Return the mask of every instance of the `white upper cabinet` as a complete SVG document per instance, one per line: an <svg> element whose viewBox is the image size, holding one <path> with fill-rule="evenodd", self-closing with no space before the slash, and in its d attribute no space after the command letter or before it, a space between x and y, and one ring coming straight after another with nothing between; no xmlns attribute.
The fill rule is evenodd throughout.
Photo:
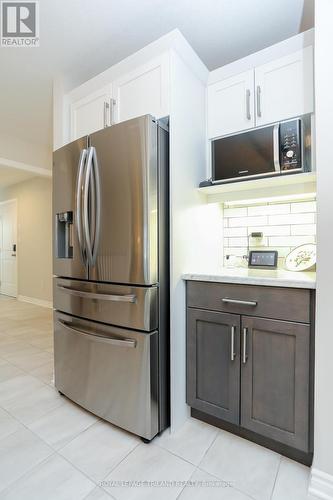
<svg viewBox="0 0 333 500"><path fill-rule="evenodd" d="M169 58L166 54L162 56L152 60L148 63L138 67L117 79L113 83L113 96L115 100L114 119L116 123L146 114L150 114L157 118L169 115Z"/></svg>
<svg viewBox="0 0 333 500"><path fill-rule="evenodd" d="M314 108L313 65L313 50L312 45L285 56L236 75L208 85L208 138L213 138L263 125L313 112Z"/></svg>
<svg viewBox="0 0 333 500"><path fill-rule="evenodd" d="M210 138L217 137L245 129L250 128L254 126L254 80L253 69L212 84L208 86L208 133Z"/></svg>
<svg viewBox="0 0 333 500"><path fill-rule="evenodd" d="M255 68L256 102L256 125L262 125L312 112L314 108L313 99L313 51L311 46L303 49L263 65Z"/></svg>
<svg viewBox="0 0 333 500"><path fill-rule="evenodd" d="M111 124L111 109L112 87L110 84L100 89L81 99L71 102L71 140L73 140L101 129Z"/></svg>

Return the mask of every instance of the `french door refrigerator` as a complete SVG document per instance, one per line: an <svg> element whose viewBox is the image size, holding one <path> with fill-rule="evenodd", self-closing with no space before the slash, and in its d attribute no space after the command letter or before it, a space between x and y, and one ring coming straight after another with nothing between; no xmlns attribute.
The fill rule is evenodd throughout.
<svg viewBox="0 0 333 500"><path fill-rule="evenodd" d="M55 385L60 392L83 407L106 420L140 436L145 440L150 440L168 425L169 409L168 357L169 353L169 259L168 222L168 132L166 123L146 115L107 128L77 140L55 151L53 168L54 292L54 329Z"/></svg>

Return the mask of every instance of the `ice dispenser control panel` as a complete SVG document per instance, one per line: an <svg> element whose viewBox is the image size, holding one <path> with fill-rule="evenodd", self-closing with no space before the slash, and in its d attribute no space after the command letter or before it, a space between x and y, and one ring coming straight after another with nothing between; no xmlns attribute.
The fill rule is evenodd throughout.
<svg viewBox="0 0 333 500"><path fill-rule="evenodd" d="M73 228L73 211L66 211L68 212L56 213L56 244L57 258L73 258L72 228Z"/></svg>

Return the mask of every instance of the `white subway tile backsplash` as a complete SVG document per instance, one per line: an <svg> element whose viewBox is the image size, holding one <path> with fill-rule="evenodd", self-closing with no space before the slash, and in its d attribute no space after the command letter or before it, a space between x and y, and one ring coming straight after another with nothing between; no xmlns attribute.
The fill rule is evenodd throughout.
<svg viewBox="0 0 333 500"><path fill-rule="evenodd" d="M282 214L286 214L290 213L290 204L276 204L274 205L262 205L258 206L248 207L248 216L265 215Z"/></svg>
<svg viewBox="0 0 333 500"><path fill-rule="evenodd" d="M245 216L246 217L248 213L247 210L248 210L247 207L243 207L245 208L225 208L224 211L224 217L241 217Z"/></svg>
<svg viewBox="0 0 333 500"><path fill-rule="evenodd" d="M229 238L229 246L234 247L247 247L248 243L248 238L246 237L244 238L240 237L238 238Z"/></svg>
<svg viewBox="0 0 333 500"><path fill-rule="evenodd" d="M247 236L248 232L246 227L242 227L230 228L228 227L224 229L224 236L227 237L236 237Z"/></svg>
<svg viewBox="0 0 333 500"><path fill-rule="evenodd" d="M247 255L247 247L242 247L244 248L238 247L227 247L229 248L225 249L225 256L228 255L242 256Z"/></svg>
<svg viewBox="0 0 333 500"><path fill-rule="evenodd" d="M262 225L266 225L268 221L266 216L253 216L255 217L250 217L230 218L229 221L229 227L245 227L249 225L256 226Z"/></svg>
<svg viewBox="0 0 333 500"><path fill-rule="evenodd" d="M302 235L304 236L296 236L274 237L270 237L269 240L269 246L272 247L278 246L283 247L283 246L290 247L296 247L303 244L308 243L315 243L315 237L313 236L306 236Z"/></svg>
<svg viewBox="0 0 333 500"><path fill-rule="evenodd" d="M262 226L257 227L249 226L247 229L249 234L253 232L262 232L264 237L267 236L281 236L290 235L290 226L288 225L282 226L275 226L271 225L273 226Z"/></svg>
<svg viewBox="0 0 333 500"><path fill-rule="evenodd" d="M295 225L291 226L291 234L294 235L316 235L316 225L314 224L307 224L303 225Z"/></svg>
<svg viewBox="0 0 333 500"><path fill-rule="evenodd" d="M309 243L315 243L316 227L316 201L295 201L288 203L266 203L254 206L229 208L224 210L224 256L229 255L233 255L241 257L247 254L248 248L248 244L250 249L263 249L261 250L273 249L278 251L279 257L278 265L283 267L285 258L293 248L302 244ZM263 238L259 239L248 237L253 232L263 232Z"/></svg>
<svg viewBox="0 0 333 500"><path fill-rule="evenodd" d="M310 201L306 202L302 202L292 203L291 206L291 212L294 213L299 213L316 212L316 202L314 201Z"/></svg>
<svg viewBox="0 0 333 500"><path fill-rule="evenodd" d="M268 221L268 225L282 225L291 224L289 225L298 224L311 224L315 223L315 213L296 213L298 214L278 215L269 216Z"/></svg>

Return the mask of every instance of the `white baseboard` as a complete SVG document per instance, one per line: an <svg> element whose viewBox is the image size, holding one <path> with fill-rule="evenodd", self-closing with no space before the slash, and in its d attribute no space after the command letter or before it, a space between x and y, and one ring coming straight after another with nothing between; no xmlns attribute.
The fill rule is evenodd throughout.
<svg viewBox="0 0 333 500"><path fill-rule="evenodd" d="M29 303L43 307L49 308L52 309L53 307L53 302L40 299L38 299L33 297L29 297L21 295L18 295L17 299L20 301Z"/></svg>
<svg viewBox="0 0 333 500"><path fill-rule="evenodd" d="M316 498L326 500L333 500L333 476L312 467L311 473L309 489L309 493Z"/></svg>

